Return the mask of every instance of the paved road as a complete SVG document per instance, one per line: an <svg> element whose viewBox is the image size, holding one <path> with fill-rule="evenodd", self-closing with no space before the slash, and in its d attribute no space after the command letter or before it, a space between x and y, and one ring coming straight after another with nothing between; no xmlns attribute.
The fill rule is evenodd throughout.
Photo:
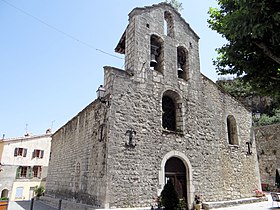
<svg viewBox="0 0 280 210"><path fill-rule="evenodd" d="M272 204L271 196L269 195L267 195L268 199L268 201L255 203L249 204L238 205L233 207L221 208L215 210L280 210L280 207L279 208L276 202L273 202ZM18 202L9 202L9 206L8 210L30 210L30 201L22 201ZM34 201L34 203L33 210L58 210L47 205L40 201ZM280 206L280 202L279 205Z"/></svg>
<svg viewBox="0 0 280 210"><path fill-rule="evenodd" d="M30 207L31 201L20 201L16 202L9 202L8 210L30 210ZM33 210L58 210L54 208L47 205L41 201L35 200L33 206Z"/></svg>

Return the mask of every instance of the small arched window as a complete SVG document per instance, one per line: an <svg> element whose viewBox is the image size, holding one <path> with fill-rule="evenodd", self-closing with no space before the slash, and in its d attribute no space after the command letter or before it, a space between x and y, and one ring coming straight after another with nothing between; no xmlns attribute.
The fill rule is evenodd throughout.
<svg viewBox="0 0 280 210"><path fill-rule="evenodd" d="M163 114L162 116L163 128L168 130L175 131L176 129L176 109L175 104L173 100L173 99L168 96L163 96L162 101L162 108Z"/></svg>
<svg viewBox="0 0 280 210"><path fill-rule="evenodd" d="M238 145L238 140L237 125L236 121L233 115L229 115L227 118L227 127L228 137L228 141L230 145Z"/></svg>
<svg viewBox="0 0 280 210"><path fill-rule="evenodd" d="M164 14L164 34L170 37L174 38L174 22L173 17L171 13L167 11L165 11Z"/></svg>
<svg viewBox="0 0 280 210"><path fill-rule="evenodd" d="M177 49L177 68L178 78L181 78L187 80L188 78L189 65L188 60L188 54L187 50L184 47L180 46Z"/></svg>
<svg viewBox="0 0 280 210"><path fill-rule="evenodd" d="M182 132L183 131L183 127L182 100L178 93L175 92L170 90L168 90L164 92L162 99L162 127L167 130L178 132Z"/></svg>
<svg viewBox="0 0 280 210"><path fill-rule="evenodd" d="M150 67L151 67L155 70L161 72L163 72L163 40L159 37L155 35L152 35L150 39Z"/></svg>

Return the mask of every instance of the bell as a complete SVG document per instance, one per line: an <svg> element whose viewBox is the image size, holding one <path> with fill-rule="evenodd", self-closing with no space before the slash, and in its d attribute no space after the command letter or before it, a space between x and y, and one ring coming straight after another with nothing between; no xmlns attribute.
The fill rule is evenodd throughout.
<svg viewBox="0 0 280 210"><path fill-rule="evenodd" d="M182 69L180 64L178 64L178 68L177 69L178 73L183 73L183 69Z"/></svg>
<svg viewBox="0 0 280 210"><path fill-rule="evenodd" d="M157 62L154 54L151 54L150 68L151 67L155 67L157 64Z"/></svg>

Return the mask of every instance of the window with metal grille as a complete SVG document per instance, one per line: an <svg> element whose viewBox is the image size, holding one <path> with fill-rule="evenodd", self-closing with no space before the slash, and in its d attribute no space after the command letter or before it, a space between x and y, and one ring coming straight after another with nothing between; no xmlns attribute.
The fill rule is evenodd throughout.
<svg viewBox="0 0 280 210"><path fill-rule="evenodd" d="M175 104L173 100L173 99L168 96L163 96L162 101L162 109L163 113L162 116L162 120L163 128L168 130L175 131L176 129L176 109Z"/></svg>

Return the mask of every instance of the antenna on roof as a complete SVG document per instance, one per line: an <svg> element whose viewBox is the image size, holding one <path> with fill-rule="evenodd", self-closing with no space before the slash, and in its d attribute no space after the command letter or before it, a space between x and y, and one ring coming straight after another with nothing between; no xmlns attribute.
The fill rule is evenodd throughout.
<svg viewBox="0 0 280 210"><path fill-rule="evenodd" d="M53 125L55 121L54 119L51 123L51 130L53 130Z"/></svg>
<svg viewBox="0 0 280 210"><path fill-rule="evenodd" d="M26 129L25 127L26 132L24 136L26 137L29 136L28 129L28 124L26 122Z"/></svg>

